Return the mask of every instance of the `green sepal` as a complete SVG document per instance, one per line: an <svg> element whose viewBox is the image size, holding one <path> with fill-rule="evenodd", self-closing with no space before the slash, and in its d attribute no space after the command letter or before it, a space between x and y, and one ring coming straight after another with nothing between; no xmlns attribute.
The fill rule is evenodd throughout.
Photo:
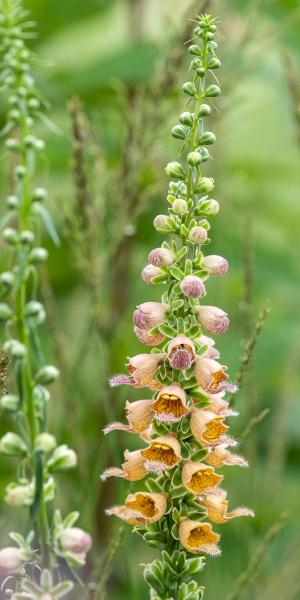
<svg viewBox="0 0 300 600"><path fill-rule="evenodd" d="M188 247L187 246L183 246L177 253L176 256L176 260L179 261L185 256L188 251Z"/></svg>
<svg viewBox="0 0 300 600"><path fill-rule="evenodd" d="M170 274L176 279L179 281L181 281L182 280L184 276L184 272L178 267L174 266L169 269Z"/></svg>
<svg viewBox="0 0 300 600"><path fill-rule="evenodd" d="M180 230L181 234L185 236L186 237L188 237L189 231L187 227L183 224L181 224Z"/></svg>
<svg viewBox="0 0 300 600"><path fill-rule="evenodd" d="M178 334L184 334L185 332L185 322L183 318L179 317L177 321L177 330Z"/></svg>
<svg viewBox="0 0 300 600"><path fill-rule="evenodd" d="M177 331L165 323L162 323L157 326L158 331L167 337L172 338L173 338Z"/></svg>
<svg viewBox="0 0 300 600"><path fill-rule="evenodd" d="M192 388L190 389L189 394L195 399L202 401L209 401L208 397L204 393L200 391L198 386L194 388Z"/></svg>
<svg viewBox="0 0 300 600"><path fill-rule="evenodd" d="M169 433L169 429L167 425L164 424L157 421L154 421L153 424L155 431L160 437Z"/></svg>
<svg viewBox="0 0 300 600"><path fill-rule="evenodd" d="M205 565L205 561L204 557L200 557L198 558L194 558L190 559L187 561L188 565L187 564L188 573L189 575L193 575L203 570L203 569Z"/></svg>
<svg viewBox="0 0 300 600"><path fill-rule="evenodd" d="M186 259L185 264L185 275L189 275L192 274L193 270L193 264L191 260L190 259Z"/></svg>
<svg viewBox="0 0 300 600"><path fill-rule="evenodd" d="M179 541L179 528L177 524L174 524L171 529L171 534L172 536L175 540Z"/></svg>
<svg viewBox="0 0 300 600"><path fill-rule="evenodd" d="M159 484L157 479L149 478L148 478L146 482L146 486L148 490L152 493L160 493L162 490L162 486Z"/></svg>
<svg viewBox="0 0 300 600"><path fill-rule="evenodd" d="M158 594L162 595L164 592L164 587L161 582L159 578L155 575L153 574L152 569L152 565L149 565L144 571L144 577L146 581Z"/></svg>
<svg viewBox="0 0 300 600"><path fill-rule="evenodd" d="M196 325L194 325L188 329L187 328L186 334L189 336L187 337L194 338L199 337L199 336L201 333L201 328L200 326L195 324Z"/></svg>
<svg viewBox="0 0 300 600"><path fill-rule="evenodd" d="M172 511L172 518L173 520L176 524L179 523L180 517L181 519L181 515L180 513L176 507L174 507Z"/></svg>
<svg viewBox="0 0 300 600"><path fill-rule="evenodd" d="M181 455L183 460L189 460L190 458L190 450L186 443L182 443L181 446Z"/></svg>
<svg viewBox="0 0 300 600"><path fill-rule="evenodd" d="M153 277L152 277L151 281L153 284L157 284L166 282L168 275L166 274L160 274L162 275L157 275Z"/></svg>
<svg viewBox="0 0 300 600"><path fill-rule="evenodd" d="M198 450L192 455L192 457L193 461L197 462L201 462L207 455L207 450L206 450L202 448Z"/></svg>
<svg viewBox="0 0 300 600"><path fill-rule="evenodd" d="M183 305L184 307L184 300L182 299L177 299L172 302L172 310L174 311L179 310Z"/></svg>
<svg viewBox="0 0 300 600"><path fill-rule="evenodd" d="M187 491L185 487L184 486L180 486L171 491L171 495L172 499L179 498L187 494Z"/></svg>
<svg viewBox="0 0 300 600"><path fill-rule="evenodd" d="M177 487L182 486L182 481L181 468L179 467L177 467L173 474L171 484L172 488L176 488Z"/></svg>

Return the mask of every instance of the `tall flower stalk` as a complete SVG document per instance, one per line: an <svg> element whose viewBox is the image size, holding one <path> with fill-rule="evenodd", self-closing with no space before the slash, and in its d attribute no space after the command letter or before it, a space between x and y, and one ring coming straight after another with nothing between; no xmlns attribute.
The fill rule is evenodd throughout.
<svg viewBox="0 0 300 600"><path fill-rule="evenodd" d="M135 333L142 343L152 347L151 352L128 358L127 375L119 375L111 379L112 386L127 384L137 388L148 388L154 393L152 398L126 403L127 424L113 423L104 431L121 430L141 436L144 445L139 451L126 451L123 466L107 468L101 479L116 476L132 482L146 480L142 488L128 495L123 505L108 509L107 514L116 515L131 525L149 544L161 548L161 557L145 567L144 575L153 600L200 600L205 590L192 577L204 567L205 555L220 555L220 535L214 527L237 517L254 513L246 507L229 511L226 491L220 487L224 476L217 470L227 465L247 466L246 460L231 450L237 443L228 433L227 417L236 416L225 396L238 390L228 380L227 367L218 362L219 353L211 336L227 331L229 323L228 315L221 309L204 303L209 276L223 276L229 267L226 259L220 256L205 254L210 226L208 219L219 213L219 203L210 196L214 189L214 179L204 176L203 167L210 158L208 147L215 143L215 134L205 129L205 119L211 112L212 101L221 93L215 72L221 64L216 54L216 20L207 14L196 17L194 37L188 51L192 58L190 67L193 79L183 84L182 89L188 100L185 110L172 130L172 136L181 142L180 161L170 162L165 169L170 180L167 198L169 214L160 214L154 220L154 228L171 237L149 253L149 264L142 270L142 278L146 284L165 284L167 288L159 302L146 302L137 307L133 317Z"/></svg>
<svg viewBox="0 0 300 600"><path fill-rule="evenodd" d="M4 393L0 399L1 408L11 414L14 427L0 439L0 453L18 458L18 466L15 480L8 485L5 492L5 502L13 508L28 506L29 514L26 525L27 535L26 540L16 532L9 535L19 547L11 546L0 550L0 577L15 575L12 593L15 599L47 597L59 598L71 589L73 584L65 580L66 576L74 578L73 568L83 565L91 543L89 535L74 525L79 515L71 512L64 520L54 506L56 490L55 473L74 467L77 461L76 453L64 445L58 445L54 436L47 431L47 415L50 396L48 386L56 380L59 374L58 369L46 362L38 329L45 320L46 311L39 299L39 265L47 260L48 252L41 244L42 237L40 224L41 220L56 243L57 234L45 205L47 191L39 185L40 174L37 165L43 155L45 142L34 134L36 119L53 128L44 112L45 102L36 86L31 71L32 64L39 61L26 45L26 40L34 37L33 25L19 0L1 0L0 7L1 92L7 97L8 107L6 123L1 133L5 139L5 147L11 153L12 189L6 199L7 209L1 220L2 236L9 249L6 254L6 270L0 274L0 304L1 340L3 351L9 358L16 382L10 384L9 393ZM44 574L40 577L40 568L45 568ZM34 573L30 582L29 573Z"/></svg>

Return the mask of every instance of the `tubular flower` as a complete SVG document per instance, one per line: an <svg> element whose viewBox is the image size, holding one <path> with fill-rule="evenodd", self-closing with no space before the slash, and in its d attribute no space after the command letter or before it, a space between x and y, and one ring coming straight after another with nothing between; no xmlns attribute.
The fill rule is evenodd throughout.
<svg viewBox="0 0 300 600"><path fill-rule="evenodd" d="M202 463L197 463L192 461L188 461L188 462L184 464L182 471L182 481L184 486L191 492L196 495L198 495L213 489L220 484L223 479L223 475L215 473L214 469Z"/></svg>
<svg viewBox="0 0 300 600"><path fill-rule="evenodd" d="M151 423L154 414L151 408L152 400L140 400L133 402L126 402L126 416L128 421L128 425L122 423L116 422L113 423L104 428L104 432L105 434L109 433L114 430L120 430L127 431L131 433L142 433L148 428Z"/></svg>
<svg viewBox="0 0 300 600"><path fill-rule="evenodd" d="M170 341L168 345L168 359L170 364L172 368L182 370L186 370L190 368L196 358L195 349L195 345L190 339L183 335L180 335Z"/></svg>
<svg viewBox="0 0 300 600"><path fill-rule="evenodd" d="M205 130L205 117L211 113L210 99L221 94L212 72L221 65L215 53L217 45L214 39L216 28L215 20L208 15L196 16L193 40L187 51L192 55L191 66L192 80L183 84L182 89L191 103L190 112L185 110L172 130L172 136L180 141L180 162L172 159L164 169L169 179L167 198L169 214L161 214L154 218L154 228L163 235L171 234L172 239L166 239L148 255L149 264L142 270L142 279L148 284L166 286L159 302L144 302L135 309L133 316L134 333L143 344L156 347L154 353L138 355L127 360L127 375L119 375L111 380L112 385L128 384L136 388L147 387L153 392L152 399L126 403L127 424L111 423L104 432L120 429L141 436L145 448L132 452L126 451L123 467L106 469L102 475L103 480L114 475L132 481L143 479L146 490L130 494L123 505L110 508L107 513L119 517L131 525L152 546L160 547L163 551L160 558L145 567L144 575L149 587L150 598L203 599L203 588L189 575L203 567L203 558L194 558L193 554L220 555L220 535L214 532L210 523L201 520L206 513L208 521L223 523L234 517L253 513L248 509L237 509L227 513L227 497L221 486L224 477L216 469L231 464L246 466L246 461L228 449L237 443L229 436L226 418L237 415L228 402L226 392L234 392L238 389L228 381L227 368L219 359L220 354L212 337L225 332L230 323L226 312L214 306L202 304L206 291L206 282L211 276L222 275L228 270L228 262L221 256L204 254L209 240L210 221L219 211L219 203L211 197L214 187L214 178L202 176L203 167L210 156L205 146L215 143L214 133ZM207 85L206 76L211 77L211 84Z"/></svg>
<svg viewBox="0 0 300 600"><path fill-rule="evenodd" d="M210 523L201 522L185 519L180 523L179 530L179 536L181 544L191 553L205 553L216 557L222 553L217 545L220 539L220 535L213 532Z"/></svg>
<svg viewBox="0 0 300 600"><path fill-rule="evenodd" d="M142 456L145 458L145 469L150 472L158 472L170 469L181 461L181 456L180 452L181 450L180 445L177 439L174 435L168 435L159 437L152 440L147 448L141 451Z"/></svg>
<svg viewBox="0 0 300 600"><path fill-rule="evenodd" d="M225 372L227 367L219 364L217 361L199 355L195 362L195 375L198 385L204 390L210 393L218 393L223 390L227 390L233 393L236 391L236 386L227 382L228 376Z"/></svg>
<svg viewBox="0 0 300 600"><path fill-rule="evenodd" d="M221 444L211 449L204 460L209 464L217 468L225 466L235 466L248 467L248 462L242 457L236 454L230 452L227 448L227 443Z"/></svg>
<svg viewBox="0 0 300 600"><path fill-rule="evenodd" d="M230 512L227 512L228 506L227 496L227 492L223 491L220 495L209 494L205 495L204 499L201 499L201 505L207 509L207 515L208 519L214 523L219 524L225 523L232 519L237 517L248 516L254 516L254 512L246 507L239 507Z"/></svg>
<svg viewBox="0 0 300 600"><path fill-rule="evenodd" d="M108 468L102 473L101 478L104 481L111 477L119 477L125 479L129 481L137 481L142 479L146 476L148 472L145 467L145 460L140 450L133 451L125 450L124 455L125 461L122 465L122 468L112 467Z"/></svg>
<svg viewBox="0 0 300 600"><path fill-rule="evenodd" d="M116 515L129 524L134 525L139 525L153 523L161 519L161 517L165 514L167 507L167 499L165 494L157 493L138 492L138 493L128 495L125 501L125 505L121 506L113 507L107 510L105 514L112 515Z"/></svg>
<svg viewBox="0 0 300 600"><path fill-rule="evenodd" d="M186 393L178 385L174 384L163 388L158 392L156 399L150 405L155 414L156 419L162 422L178 422L184 416L188 414L189 410L186 405Z"/></svg>
<svg viewBox="0 0 300 600"><path fill-rule="evenodd" d="M223 443L235 443L226 434L228 430L228 426L224 424L224 417L217 415L209 410L193 408L191 412L191 430L196 440L204 447L213 447Z"/></svg>

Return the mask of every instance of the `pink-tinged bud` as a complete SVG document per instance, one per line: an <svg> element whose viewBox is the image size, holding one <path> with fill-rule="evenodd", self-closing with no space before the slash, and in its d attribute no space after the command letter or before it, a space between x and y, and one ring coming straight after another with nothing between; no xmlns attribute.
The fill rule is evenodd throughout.
<svg viewBox="0 0 300 600"><path fill-rule="evenodd" d="M154 249L149 253L148 257L149 263L150 263L155 266L160 267L167 266L171 265L174 261L174 253L169 250L166 248L160 247Z"/></svg>
<svg viewBox="0 0 300 600"><path fill-rule="evenodd" d="M133 316L134 325L140 329L148 330L155 327L164 321L166 314L170 308L168 304L165 304L157 302L145 302L137 307Z"/></svg>
<svg viewBox="0 0 300 600"><path fill-rule="evenodd" d="M180 215L180 216L186 214L188 211L188 206L187 201L181 198L176 198L172 204L172 210L173 210L175 214Z"/></svg>
<svg viewBox="0 0 300 600"><path fill-rule="evenodd" d="M198 384L203 390L212 394L218 393L224 390L226 390L232 393L236 392L237 390L236 386L227 382L228 376L225 372L227 367L210 358L207 358L202 355L197 358L195 364L195 376Z"/></svg>
<svg viewBox="0 0 300 600"><path fill-rule="evenodd" d="M7 547L0 550L0 577L5 577L18 572L24 565L26 561L25 553L23 549L15 547Z"/></svg>
<svg viewBox="0 0 300 600"><path fill-rule="evenodd" d="M229 323L229 319L226 313L222 310L216 307L210 306L200 306L195 309L195 311L197 318L201 325L205 328L208 333L215 334L219 334L224 333L228 329Z"/></svg>
<svg viewBox="0 0 300 600"><path fill-rule="evenodd" d="M60 540L61 546L64 551L70 552L76 554L85 554L91 549L92 543L92 539L90 535L81 529L76 527L71 527L63 530L60 536Z"/></svg>
<svg viewBox="0 0 300 600"><path fill-rule="evenodd" d="M205 292L205 287L201 279L194 275L188 275L181 281L180 288L184 295L189 298L195 298L193 299L200 298Z"/></svg>
<svg viewBox="0 0 300 600"><path fill-rule="evenodd" d="M190 368L194 361L196 357L195 348L194 343L190 339L183 335L181 335L171 340L168 346L168 359L170 364L172 368L182 370L186 370Z"/></svg>
<svg viewBox="0 0 300 600"><path fill-rule="evenodd" d="M202 259L201 266L205 268L211 275L218 276L224 275L227 272L228 268L228 263L226 259L220 256L216 255L211 255L207 256Z"/></svg>
<svg viewBox="0 0 300 600"><path fill-rule="evenodd" d="M134 327L134 332L141 343L151 346L157 346L163 342L165 338L165 336L159 332L157 333L152 334L147 330L141 329L137 327Z"/></svg>
<svg viewBox="0 0 300 600"><path fill-rule="evenodd" d="M153 278L159 275L162 275L162 270L157 267L151 264L148 264L142 271L141 276L143 281L147 284L149 284L153 283Z"/></svg>
<svg viewBox="0 0 300 600"><path fill-rule="evenodd" d="M169 217L166 215L157 215L154 220L153 223L154 226L157 231L168 232L170 231L169 222L170 217Z"/></svg>
<svg viewBox="0 0 300 600"><path fill-rule="evenodd" d="M203 227L197 226L193 226L195 227L192 227L189 233L188 238L189 241L195 244L201 244L206 241L207 237L207 231Z"/></svg>

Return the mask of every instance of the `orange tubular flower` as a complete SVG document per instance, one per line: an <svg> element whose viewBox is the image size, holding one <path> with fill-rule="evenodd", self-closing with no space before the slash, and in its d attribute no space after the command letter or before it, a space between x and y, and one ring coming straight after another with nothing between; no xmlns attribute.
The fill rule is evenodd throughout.
<svg viewBox="0 0 300 600"><path fill-rule="evenodd" d="M193 408L191 412L191 430L196 440L205 448L213 447L225 443L235 445L235 442L228 436L226 434L228 430L228 426L224 424L224 417L217 415L209 410Z"/></svg>
<svg viewBox="0 0 300 600"><path fill-rule="evenodd" d="M129 450L125 450L124 455L125 461L122 465L122 469L115 467L111 467L107 469L102 473L101 478L103 481L111 477L119 477L125 479L129 481L137 481L144 478L148 473L145 467L145 461L140 450L135 451L131 452Z"/></svg>
<svg viewBox="0 0 300 600"><path fill-rule="evenodd" d="M172 468L181 461L181 451L180 444L174 435L165 435L167 436L158 437L152 440L147 448L141 451L141 453L145 460L145 469L150 472L160 472Z"/></svg>
<svg viewBox="0 0 300 600"><path fill-rule="evenodd" d="M152 400L140 400L133 402L126 402L126 416L128 421L128 425L122 423L116 422L113 423L104 428L104 433L106 434L114 430L123 430L132 433L142 433L148 428L151 423L154 413L151 407Z"/></svg>
<svg viewBox="0 0 300 600"><path fill-rule="evenodd" d="M184 464L182 471L182 481L184 486L191 492L196 495L206 493L210 490L213 490L216 486L220 484L223 479L223 475L217 474L212 467L208 467L206 464L193 462L194 461L189 461Z"/></svg>
<svg viewBox="0 0 300 600"><path fill-rule="evenodd" d="M179 529L179 536L181 544L191 553L205 553L216 557L222 553L217 545L220 539L220 535L213 532L210 523L194 521L189 519L183 519L180 524Z"/></svg>
<svg viewBox="0 0 300 600"><path fill-rule="evenodd" d="M134 525L150 524L160 520L166 511L167 507L167 498L165 494L158 493L137 492L137 493L128 495L123 506L112 507L112 508L106 510L106 514L111 515L116 515L129 524Z"/></svg>
<svg viewBox="0 0 300 600"><path fill-rule="evenodd" d="M186 405L186 394L178 385L174 384L162 388L158 393L156 398L150 405L155 414L156 419L162 422L167 422L171 423L180 421L181 418L189 413L189 410Z"/></svg>
<svg viewBox="0 0 300 600"><path fill-rule="evenodd" d="M207 509L207 515L208 519L214 523L218 524L222 524L227 522L232 519L237 517L248 516L254 516L254 512L246 507L239 507L230 512L227 512L228 506L227 496L227 492L223 490L220 495L211 494L207 494L201 502L201 505Z"/></svg>
<svg viewBox="0 0 300 600"><path fill-rule="evenodd" d="M227 448L227 444L221 444L211 449L205 459L207 463L217 468L224 466L228 466L232 465L235 466L248 467L248 462L242 457L236 454L231 453Z"/></svg>

